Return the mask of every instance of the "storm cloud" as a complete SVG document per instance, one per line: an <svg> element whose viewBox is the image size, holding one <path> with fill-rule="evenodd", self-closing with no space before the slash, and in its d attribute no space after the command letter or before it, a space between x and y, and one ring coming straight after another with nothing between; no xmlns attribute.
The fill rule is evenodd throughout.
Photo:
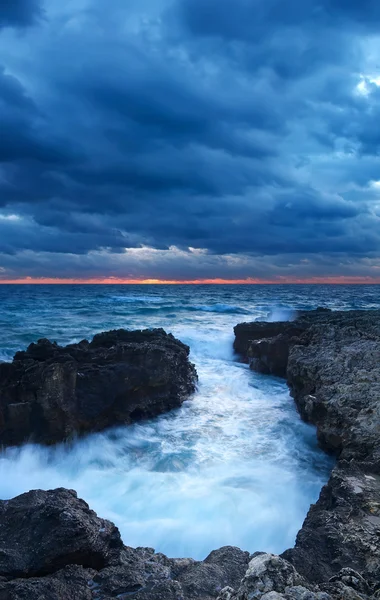
<svg viewBox="0 0 380 600"><path fill-rule="evenodd" d="M380 68L378 63L380 8L376 1L298 0L289 5L280 0L116 0L110 4L102 0L45 1L13 0L0 6L0 280L34 277L90 278L105 277L171 279L237 279L294 280L318 277L380 277Z"/></svg>

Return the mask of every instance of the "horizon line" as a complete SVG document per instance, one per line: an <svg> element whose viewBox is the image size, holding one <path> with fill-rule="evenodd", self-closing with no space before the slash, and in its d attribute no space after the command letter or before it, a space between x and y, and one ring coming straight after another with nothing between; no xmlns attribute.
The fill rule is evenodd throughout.
<svg viewBox="0 0 380 600"><path fill-rule="evenodd" d="M345 285L380 285L380 279L360 276L342 276L338 277L311 277L303 279L295 278L280 278L271 280L247 278L245 279L224 279L220 278L210 279L176 280L144 279L126 279L113 277L80 279L76 278L55 278L43 277L39 278L27 277L15 279L0 279L0 285L304 285L329 285L327 284L336 285L340 284Z"/></svg>

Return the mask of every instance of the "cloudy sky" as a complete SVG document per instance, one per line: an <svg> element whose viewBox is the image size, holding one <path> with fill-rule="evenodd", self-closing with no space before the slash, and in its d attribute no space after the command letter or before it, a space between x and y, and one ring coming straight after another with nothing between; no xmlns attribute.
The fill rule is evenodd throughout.
<svg viewBox="0 0 380 600"><path fill-rule="evenodd" d="M0 5L0 280L46 279L227 280L301 281L305 280L380 281L380 1L374 0L109 0L1 0Z"/></svg>

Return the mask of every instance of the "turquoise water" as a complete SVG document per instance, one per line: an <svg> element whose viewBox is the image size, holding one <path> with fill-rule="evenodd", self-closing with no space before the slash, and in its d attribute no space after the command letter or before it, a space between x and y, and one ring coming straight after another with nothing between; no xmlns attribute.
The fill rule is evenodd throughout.
<svg viewBox="0 0 380 600"><path fill-rule="evenodd" d="M265 318L276 320L290 318L296 308L309 309L321 305L333 308L380 308L380 288L376 286L0 286L0 360L10 360L15 351L44 336L65 344L113 328L163 327L191 346L191 359L196 365L199 376L199 387L194 397L179 409L153 420L88 436L71 444L49 448L27 445L19 449L8 449L0 455L0 498L8 498L33 488L69 487L74 489L102 516L113 520L120 529L125 543L134 546L150 546L169 555L203 558L213 549L225 544L236 545L253 552L257 550L280 552L292 545L311 502L316 501L333 463L316 445L314 428L301 422L283 380L254 374L232 354L233 326L239 322Z"/></svg>

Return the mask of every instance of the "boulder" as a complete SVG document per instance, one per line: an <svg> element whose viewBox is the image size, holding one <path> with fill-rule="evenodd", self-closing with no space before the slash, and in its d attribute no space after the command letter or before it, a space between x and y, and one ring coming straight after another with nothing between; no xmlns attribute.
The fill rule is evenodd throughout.
<svg viewBox="0 0 380 600"><path fill-rule="evenodd" d="M0 501L0 576L9 579L49 574L67 565L79 565L97 570L114 563L118 563L123 546L118 529L109 521L98 518L83 500L78 499L74 491L61 488L53 491L38 490L29 492L7 501Z"/></svg>
<svg viewBox="0 0 380 600"><path fill-rule="evenodd" d="M307 582L296 570L293 565L282 558L272 554L260 553L256 553L250 562L246 573L239 586L236 590L228 586L222 590L218 600L330 600L330 596L326 593L320 591L318 587Z"/></svg>
<svg viewBox="0 0 380 600"><path fill-rule="evenodd" d="M8 501L0 501L0 600L86 600L118 598L122 600L214 600L225 586L238 586L247 569L250 557L249 553L233 547L225 547L212 552L203 562L190 559L171 559L151 548L131 548L123 545L117 528L111 523L98 517L72 490L57 489L49 491L32 491Z"/></svg>
<svg viewBox="0 0 380 600"><path fill-rule="evenodd" d="M16 353L13 362L0 364L0 445L17 445L29 441L50 444L66 440L74 435L101 430L112 425L130 423L139 419L154 416L177 407L194 392L197 378L195 368L189 361L189 348L162 329L139 331L116 330L96 335L91 342L83 341L63 347L44 339L30 345L26 351Z"/></svg>

